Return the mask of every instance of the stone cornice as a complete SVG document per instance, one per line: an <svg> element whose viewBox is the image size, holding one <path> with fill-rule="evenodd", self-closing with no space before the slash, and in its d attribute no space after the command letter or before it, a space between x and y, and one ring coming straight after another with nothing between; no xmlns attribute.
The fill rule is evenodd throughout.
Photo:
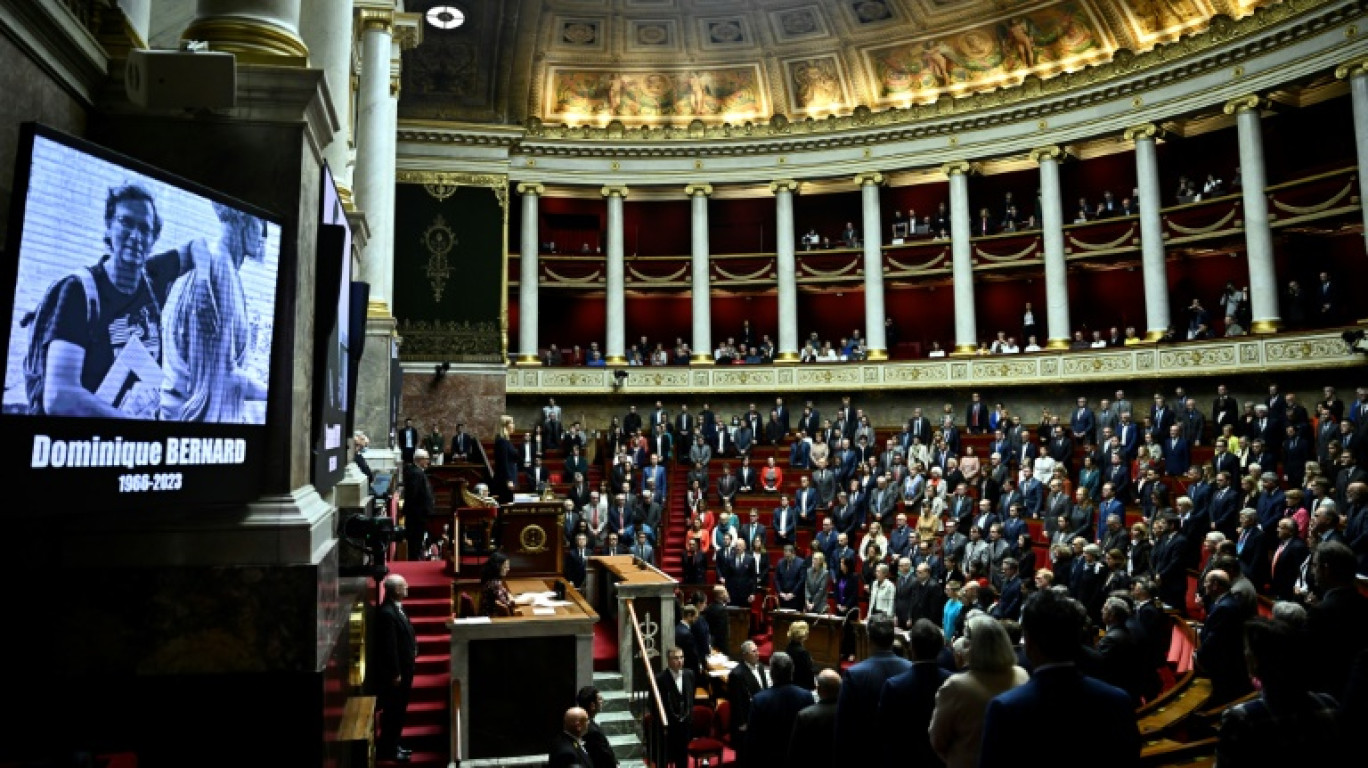
<svg viewBox="0 0 1368 768"><path fill-rule="evenodd" d="M1303 371L1364 366L1365 358L1349 351L1337 331L1246 337L1169 345L1144 344L1098 352L1062 353L871 363L791 366L627 367L628 377L620 391L643 396L691 393L774 393L777 389L804 392L866 390L915 390L980 387L1001 387L1126 382L1238 374L1252 370ZM600 395L614 392L613 369L595 368L508 369L507 376L508 395Z"/></svg>
<svg viewBox="0 0 1368 768"><path fill-rule="evenodd" d="M35 65L50 72L58 84L73 94L84 104L91 105L96 101L109 69L109 57L89 29L83 26L59 0L0 0L0 31L12 40L31 57Z"/></svg>

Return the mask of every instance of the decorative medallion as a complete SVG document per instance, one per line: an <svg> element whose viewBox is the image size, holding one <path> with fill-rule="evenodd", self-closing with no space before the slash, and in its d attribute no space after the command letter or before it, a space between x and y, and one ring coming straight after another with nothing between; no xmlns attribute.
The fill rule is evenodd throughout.
<svg viewBox="0 0 1368 768"><path fill-rule="evenodd" d="M666 24L651 22L641 22L636 29L636 37L638 45L649 46L663 46L669 42L669 33Z"/></svg>
<svg viewBox="0 0 1368 768"><path fill-rule="evenodd" d="M561 31L561 41L567 45L589 46L597 43L599 35L598 25L592 22L580 21L566 22Z"/></svg>
<svg viewBox="0 0 1368 768"><path fill-rule="evenodd" d="M549 538L543 528L534 524L528 524L520 534L519 541L521 548L519 554L539 554L547 551Z"/></svg>
<svg viewBox="0 0 1368 768"><path fill-rule="evenodd" d="M707 28L709 40L714 44L720 44L724 45L741 43L745 42L744 32L740 24L732 19L708 23Z"/></svg>
<svg viewBox="0 0 1368 768"><path fill-rule="evenodd" d="M426 274L430 281L435 302L440 303L445 288L445 284L450 275L451 270L448 255L458 243L454 233L447 225L443 217L438 215L422 236L421 241L429 256L426 268Z"/></svg>
<svg viewBox="0 0 1368 768"><path fill-rule="evenodd" d="M892 14L886 3L882 0L856 0L851 3L856 19L862 24L866 24L884 21L891 18Z"/></svg>
<svg viewBox="0 0 1368 768"><path fill-rule="evenodd" d="M455 193L460 185L438 182L438 183L423 184L425 190L430 196L439 201L444 201Z"/></svg>

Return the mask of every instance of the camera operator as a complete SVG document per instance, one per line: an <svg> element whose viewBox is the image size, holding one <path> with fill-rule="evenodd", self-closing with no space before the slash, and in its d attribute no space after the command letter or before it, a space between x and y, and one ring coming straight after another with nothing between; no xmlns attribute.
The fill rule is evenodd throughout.
<svg viewBox="0 0 1368 768"><path fill-rule="evenodd" d="M434 496L425 471L431 461L427 450L419 448L414 451L413 462L403 466L403 507L409 560L424 560L423 546L428 519L434 508Z"/></svg>

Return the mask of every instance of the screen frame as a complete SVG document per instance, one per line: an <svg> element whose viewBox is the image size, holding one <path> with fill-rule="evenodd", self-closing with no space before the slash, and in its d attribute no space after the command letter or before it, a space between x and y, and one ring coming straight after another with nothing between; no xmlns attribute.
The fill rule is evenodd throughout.
<svg viewBox="0 0 1368 768"><path fill-rule="evenodd" d="M291 239L297 235L288 217L112 149L33 121L20 123L9 216L4 241L5 257L0 263L0 316L12 318L18 295L18 281L36 142L43 139L208 201L217 202L260 219L278 230L271 347L267 357L268 382L262 424L225 424L0 413L0 426L10 438L0 450L0 462L7 459L33 498L46 498L45 494L69 495L73 481L83 486L81 504L26 505L25 514L73 515L114 510L175 510L186 506L237 507L260 498L267 489L267 465L278 457L272 437L291 427L288 423L293 386L291 348L294 344L294 302L296 255ZM86 424L90 434L134 434L138 440L166 440L171 437L240 438L246 442L246 460L239 465L203 465L132 470L152 475L177 473L184 482L164 491L123 494L92 490L96 480L123 470L91 467L75 475L60 473L46 477L29 465L31 440L47 426L59 425L71 433L70 425ZM0 345L8 359L12 328Z"/></svg>
<svg viewBox="0 0 1368 768"><path fill-rule="evenodd" d="M352 315L352 253L354 233L345 212L334 222L331 210L334 202L341 208L341 197L329 164L325 160L320 170L319 210L316 255L313 402L311 438L312 446L312 482L319 494L327 491L344 477L351 441L350 426L355 406L350 370L350 349L359 341L351 338ZM339 410L328 407L327 391L332 385L328 371L330 352L335 345L339 351L335 362L342 368L342 375L347 376L344 407ZM340 431L338 446L327 446L327 427L334 424ZM346 327L349 345L342 348L340 336ZM341 311L341 300L345 295L347 302L346 316Z"/></svg>

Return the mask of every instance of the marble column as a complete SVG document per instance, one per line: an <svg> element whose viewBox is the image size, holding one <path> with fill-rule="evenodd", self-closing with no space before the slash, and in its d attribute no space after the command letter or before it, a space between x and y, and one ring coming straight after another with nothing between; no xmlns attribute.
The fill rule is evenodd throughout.
<svg viewBox="0 0 1368 768"><path fill-rule="evenodd" d="M234 53L239 63L304 67L309 65L309 49L301 37L299 29L301 0L197 0L194 17L181 35L181 39L208 42L212 50Z"/></svg>
<svg viewBox="0 0 1368 768"><path fill-rule="evenodd" d="M1235 114L1239 147L1243 217L1249 277L1251 318L1250 333L1276 333L1281 325L1278 303L1278 289L1271 229L1265 189L1267 185L1262 142L1260 110L1264 103L1258 95L1250 95L1227 102L1224 108L1225 114Z"/></svg>
<svg viewBox="0 0 1368 768"><path fill-rule="evenodd" d="M1170 323L1169 295L1161 211L1161 199L1157 150L1157 138L1161 130L1155 124L1143 124L1125 130L1124 139L1134 141L1137 167L1138 198L1141 239L1143 280L1146 309L1146 341L1156 341L1162 337Z"/></svg>
<svg viewBox="0 0 1368 768"><path fill-rule="evenodd" d="M607 198L606 291L606 362L610 365L625 365L627 361L625 355L625 269L624 246L624 200L629 191L625 185L602 187L601 194Z"/></svg>
<svg viewBox="0 0 1368 768"><path fill-rule="evenodd" d="M708 200L714 188L708 183L686 185L684 191L690 198L691 230L691 270L692 352L690 363L696 365L709 365L713 363L711 338L710 253L708 215Z"/></svg>
<svg viewBox="0 0 1368 768"><path fill-rule="evenodd" d="M1033 149L1029 156L1039 164L1045 267L1047 341L1044 346L1049 349L1068 349L1070 340L1070 325L1068 280L1063 231L1064 221L1059 176L1059 166L1064 152L1056 145ZM1024 347L1029 341L1022 338L1021 342Z"/></svg>
<svg viewBox="0 0 1368 768"><path fill-rule="evenodd" d="M770 183L770 189L776 199L776 262L778 303L778 350L774 358L775 362L790 363L798 361L797 292L793 195L799 184L793 180L778 180Z"/></svg>
<svg viewBox="0 0 1368 768"><path fill-rule="evenodd" d="M396 114L392 108L390 73L394 26L394 13L361 8L355 21L361 30L361 70L356 98L356 163L353 176L356 202L367 216L372 236L363 260L363 278L370 286L369 317L391 317L393 277L396 130Z"/></svg>
<svg viewBox="0 0 1368 768"><path fill-rule="evenodd" d="M1336 68L1336 78L1349 80L1357 157L1359 172L1360 199L1365 225L1364 233L1368 238L1368 186L1364 181L1364 172L1368 167L1368 57Z"/></svg>
<svg viewBox="0 0 1368 768"><path fill-rule="evenodd" d="M855 182L861 187L863 264L864 275L867 359L873 361L888 360L888 352L885 334L885 301L883 277L883 263L881 243L880 186L884 180L882 174L877 172L868 172L855 175Z"/></svg>
<svg viewBox="0 0 1368 768"><path fill-rule="evenodd" d="M966 161L956 161L942 165L942 171L949 177L951 200L950 205L951 227L952 271L955 323L955 345L952 354L961 355L970 355L977 349L977 337L971 235L971 218L968 191L968 176L972 166Z"/></svg>
<svg viewBox="0 0 1368 768"><path fill-rule="evenodd" d="M340 3L335 0L304 0L300 16L300 33L308 46L312 67L324 70L329 92L329 102L338 119L339 129L333 140L322 151L338 188L339 195L348 211L354 209L351 157L351 74L353 47L353 27L354 15L349 3Z"/></svg>
<svg viewBox="0 0 1368 768"><path fill-rule="evenodd" d="M517 361L518 366L540 366L539 344L539 199L545 190L543 185L536 183L522 183L517 186L517 191L522 197L522 213L520 239L519 326L519 353Z"/></svg>

